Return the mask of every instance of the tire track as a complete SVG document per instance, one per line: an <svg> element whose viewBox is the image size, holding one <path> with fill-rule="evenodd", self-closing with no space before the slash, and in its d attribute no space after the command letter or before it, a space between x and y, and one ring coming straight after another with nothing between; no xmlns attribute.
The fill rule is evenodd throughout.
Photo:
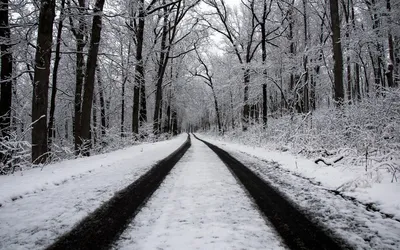
<svg viewBox="0 0 400 250"><path fill-rule="evenodd" d="M220 148L212 144L200 139L194 134L195 138L200 140L216 153L219 157L243 185L255 201L259 208L268 219L274 226L289 248L294 249L351 249L342 239L328 234L326 230L321 225L317 225L312 222L289 201L281 194L276 190L228 153Z"/></svg>
<svg viewBox="0 0 400 250"><path fill-rule="evenodd" d="M167 157L159 162L154 166L145 174L133 183L117 193L108 201L85 218L80 222L69 232L62 236L46 249L48 250L69 249L109 249L111 245L119 236L141 208L141 207L158 187L169 172L182 157L191 145L190 134L184 144Z"/></svg>

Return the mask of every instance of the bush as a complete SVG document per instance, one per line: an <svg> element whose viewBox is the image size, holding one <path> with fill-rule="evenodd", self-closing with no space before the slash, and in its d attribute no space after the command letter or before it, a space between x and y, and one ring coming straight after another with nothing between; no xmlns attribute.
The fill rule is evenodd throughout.
<svg viewBox="0 0 400 250"><path fill-rule="evenodd" d="M400 172L400 90L386 91L382 97L367 98L352 105L346 105L340 109L334 108L320 109L312 113L287 115L279 118L269 118L268 127L265 131L260 123L249 127L248 131L243 132L239 129L225 133L225 138L232 138L241 143L260 146L268 144L280 150L289 150L310 157L339 157L344 156L344 160L340 163L363 169L367 172L379 171L383 169L390 172L392 176L392 181L396 181Z"/></svg>
<svg viewBox="0 0 400 250"><path fill-rule="evenodd" d="M31 146L29 142L21 140L15 133L11 133L8 138L2 138L0 141L0 175L6 175L4 174L14 173L15 170L20 170L25 168L31 165L30 158Z"/></svg>

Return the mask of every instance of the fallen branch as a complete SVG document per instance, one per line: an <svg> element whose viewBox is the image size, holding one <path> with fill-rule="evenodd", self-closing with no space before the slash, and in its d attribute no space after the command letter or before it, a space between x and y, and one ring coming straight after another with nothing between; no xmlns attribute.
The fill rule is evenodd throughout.
<svg viewBox="0 0 400 250"><path fill-rule="evenodd" d="M343 158L344 160L344 156L342 156L337 159L332 162L334 163L326 162L324 159L320 158L316 160L315 161L316 164L320 163L318 162L323 162L324 164L328 166L332 166L333 164L338 162L342 160Z"/></svg>
<svg viewBox="0 0 400 250"><path fill-rule="evenodd" d="M323 162L325 165L330 166L333 164L325 162L325 160L320 158L314 161L316 162L314 163L318 164L319 162Z"/></svg>

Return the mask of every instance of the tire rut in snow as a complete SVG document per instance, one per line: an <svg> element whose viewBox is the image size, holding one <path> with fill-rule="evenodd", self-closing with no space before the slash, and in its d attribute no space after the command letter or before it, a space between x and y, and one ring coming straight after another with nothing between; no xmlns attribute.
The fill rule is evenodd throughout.
<svg viewBox="0 0 400 250"><path fill-rule="evenodd" d="M54 243L47 248L48 250L63 249L109 249L114 241L117 239L147 200L158 187L170 171L182 157L191 145L190 136L190 134L184 144L167 157L160 161L145 174L137 180L119 192L76 225L71 231L62 236Z"/></svg>
<svg viewBox="0 0 400 250"><path fill-rule="evenodd" d="M200 139L194 134L195 138L200 140L216 153L219 157L242 184L255 201L259 208L262 212L274 226L277 231L283 239L287 246L291 249L344 249L351 248L342 239L329 235L323 227L312 222L289 201L281 194L266 182L237 160L228 153L220 148L212 144Z"/></svg>

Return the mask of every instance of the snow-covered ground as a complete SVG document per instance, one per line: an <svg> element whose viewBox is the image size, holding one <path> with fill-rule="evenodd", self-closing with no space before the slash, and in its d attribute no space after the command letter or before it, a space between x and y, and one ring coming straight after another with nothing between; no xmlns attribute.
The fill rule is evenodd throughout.
<svg viewBox="0 0 400 250"><path fill-rule="evenodd" d="M269 224L262 216L246 193L219 158L204 144L192 137L192 146L131 223L113 248L120 249L274 249L285 248L282 241ZM177 149L186 140L186 135L181 135L176 138L166 141L139 145L105 154L57 163L40 169L33 169L8 176L0 176L0 249L43 249L54 241L57 237L71 229L73 225L94 210L120 190L134 181L148 170L151 166ZM253 147L224 141L202 135L200 137L226 150L279 190L308 214L311 219L328 227L330 231L347 240L360 249L400 249L400 207L398 195L400 191L399 183L390 183L385 175L380 176L382 182L371 185L355 185L351 188L340 189L345 184L360 181L360 173L340 165L329 166L317 165L313 161L300 156L265 148ZM357 198L357 201L342 198L331 191L339 188L345 195ZM361 203L374 203L379 212L373 211ZM387 218L385 214L393 215L394 218Z"/></svg>
<svg viewBox="0 0 400 250"><path fill-rule="evenodd" d="M54 239L72 228L72 226L111 197L118 191L134 181L151 168L153 164L167 156L179 147L186 139L188 135L181 135L173 139L155 143L142 144L105 154L84 158L66 161L46 166L42 169L33 169L8 176L0 176L0 249L8 249L12 250L23 249L41 249L52 243Z"/></svg>
<svg viewBox="0 0 400 250"><path fill-rule="evenodd" d="M355 201L347 200L326 190L335 190L350 183L359 183L362 178L368 178L360 171L356 171L352 168L338 165L331 166L317 165L312 160L296 155L267 148L255 147L221 140L220 138L207 135L200 135L200 137L226 150L241 161L287 196L305 211L313 216L315 220L324 224L334 232L360 248L387 249L400 249L400 183L391 183L390 175L381 175L380 183L368 182L368 185L355 185L351 188L344 189L343 194L358 199ZM387 214L392 215L394 219L388 218L382 213L372 211L360 203L374 203L374 207Z"/></svg>
<svg viewBox="0 0 400 250"><path fill-rule="evenodd" d="M115 245L115 249L284 249L284 244L263 218L253 203L221 160L206 145L192 137L192 146L163 182L161 186L153 195L148 202L141 210Z"/></svg>

